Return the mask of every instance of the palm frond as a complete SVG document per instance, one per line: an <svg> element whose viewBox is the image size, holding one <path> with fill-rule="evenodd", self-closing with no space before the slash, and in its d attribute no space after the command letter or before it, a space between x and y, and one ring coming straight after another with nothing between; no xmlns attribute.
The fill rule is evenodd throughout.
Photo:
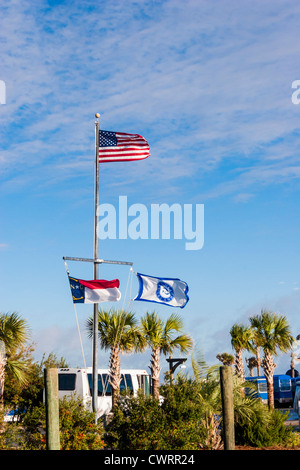
<svg viewBox="0 0 300 470"><path fill-rule="evenodd" d="M27 375L28 369L28 363L24 361L14 360L8 360L5 367L7 371L9 371L21 384L26 385L28 382L28 373Z"/></svg>

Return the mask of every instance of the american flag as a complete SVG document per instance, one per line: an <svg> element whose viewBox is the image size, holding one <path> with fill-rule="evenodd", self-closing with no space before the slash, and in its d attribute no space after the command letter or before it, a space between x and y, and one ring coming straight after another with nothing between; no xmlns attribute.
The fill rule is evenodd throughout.
<svg viewBox="0 0 300 470"><path fill-rule="evenodd" d="M147 141L141 136L137 134L131 134L99 130L99 162L101 163L105 162L128 161L139 160L147 158L150 154L150 147Z"/></svg>

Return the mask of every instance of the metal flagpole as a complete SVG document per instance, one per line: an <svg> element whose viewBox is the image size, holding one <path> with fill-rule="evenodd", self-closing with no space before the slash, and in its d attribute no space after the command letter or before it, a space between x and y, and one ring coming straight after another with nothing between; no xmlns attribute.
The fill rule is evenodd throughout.
<svg viewBox="0 0 300 470"><path fill-rule="evenodd" d="M68 257L64 256L63 259L66 260L80 261L87 262L91 262L99 264L111 264L124 265L128 265L133 266L133 262L122 261L118 261L99 259L84 258L74 257Z"/></svg>
<svg viewBox="0 0 300 470"><path fill-rule="evenodd" d="M96 119L95 124L95 202L94 225L94 279L99 279L99 265L96 261L99 257L99 248L98 225L99 190L99 123L98 119L100 116L99 112L95 114ZM92 404L93 411L96 413L95 420L97 422L98 396L98 362L97 358L98 354L98 304L93 304L93 356L92 379L93 383Z"/></svg>

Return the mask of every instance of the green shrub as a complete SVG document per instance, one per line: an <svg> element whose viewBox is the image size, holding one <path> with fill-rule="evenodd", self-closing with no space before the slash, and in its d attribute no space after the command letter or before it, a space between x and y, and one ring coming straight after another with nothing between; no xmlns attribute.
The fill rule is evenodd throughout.
<svg viewBox="0 0 300 470"><path fill-rule="evenodd" d="M145 397L140 394L137 398L129 397L124 397L119 405L115 410L111 421L106 428L105 441L109 447L120 450L127 449L146 450L158 448L157 443L158 435L162 433L163 429L163 418L159 404L150 397Z"/></svg>
<svg viewBox="0 0 300 470"><path fill-rule="evenodd" d="M95 424L95 415L84 408L84 407L80 398L74 398L70 400L66 398L60 400L60 444L62 450L96 450L103 449L104 445L103 436L103 428L102 424Z"/></svg>
<svg viewBox="0 0 300 470"><path fill-rule="evenodd" d="M103 427L101 423L95 425L95 415L84 408L82 404L82 399L74 397L68 400L65 398L59 401L59 407L60 445L61 450L94 450L103 449L104 445L103 436ZM21 424L11 423L7 423L1 438L4 448L16 448L22 450L46 450L46 444L45 405L40 405L33 408L25 414Z"/></svg>
<svg viewBox="0 0 300 470"><path fill-rule="evenodd" d="M164 399L160 405L154 398L140 395L136 398L125 398L120 404L106 430L105 441L109 447L119 450L181 450L218 449L222 447L221 435L223 424L222 419L221 398L216 381L212 379L197 383L183 378L179 378L173 386L166 384L160 387L160 392ZM236 445L263 447L282 445L288 447L296 444L292 426L286 426L285 422L287 418L280 410L270 411L259 399L251 397L244 397L237 385L234 395L235 417L235 437Z"/></svg>
<svg viewBox="0 0 300 470"><path fill-rule="evenodd" d="M256 447L264 447L278 445L287 445L292 439L293 426L288 426L284 423L287 418L286 414L278 410L268 412L268 414L253 413L250 419L239 420L235 427L235 432L236 444L253 446Z"/></svg>
<svg viewBox="0 0 300 470"><path fill-rule="evenodd" d="M181 396L175 385L172 387L166 387L164 400L162 404L150 397L146 397L140 393L136 398L125 397L121 402L118 408L115 412L112 420L106 428L105 441L110 448L121 450L196 450L204 446L208 436L208 432L204 425L201 424L202 415L198 408L190 401Z"/></svg>

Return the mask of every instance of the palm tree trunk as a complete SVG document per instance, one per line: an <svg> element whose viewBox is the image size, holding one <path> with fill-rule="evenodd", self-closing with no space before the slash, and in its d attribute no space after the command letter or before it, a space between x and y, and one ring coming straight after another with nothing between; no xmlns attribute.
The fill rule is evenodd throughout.
<svg viewBox="0 0 300 470"><path fill-rule="evenodd" d="M244 368L243 363L242 353L242 349L238 349L237 351L236 349L236 358L235 363L237 374L240 379L244 380L245 376Z"/></svg>
<svg viewBox="0 0 300 470"><path fill-rule="evenodd" d="M4 392L5 374L5 362L4 364L1 360L0 363L0 410L2 410L4 405ZM0 357L1 359L1 355Z"/></svg>
<svg viewBox="0 0 300 470"><path fill-rule="evenodd" d="M291 377L294 378L295 376L295 365L294 358L294 354L292 351L291 356Z"/></svg>
<svg viewBox="0 0 300 470"><path fill-rule="evenodd" d="M260 376L260 366L261 362L260 357L260 347L258 346L256 346L256 352L257 368L257 375Z"/></svg>
<svg viewBox="0 0 300 470"><path fill-rule="evenodd" d="M238 377L243 381L245 380L245 374L244 370L242 353L242 349L237 349L236 352L235 364ZM240 392L242 397L246 396L245 395L245 390L243 387Z"/></svg>
<svg viewBox="0 0 300 470"><path fill-rule="evenodd" d="M267 350L266 350L264 354L264 358L262 362L262 365L264 369L264 373L267 381L268 399L268 405L270 410L275 408L274 407L274 393L273 380L273 376L274 370L276 366L274 363L272 354Z"/></svg>
<svg viewBox="0 0 300 470"><path fill-rule="evenodd" d="M268 402L268 406L270 410L274 409L274 391L273 380L273 376L270 378L266 377L267 381Z"/></svg>
<svg viewBox="0 0 300 470"><path fill-rule="evenodd" d="M160 368L160 364L159 349L157 348L152 348L152 354L150 364L150 368L152 380L152 385L153 389L152 393L154 398L158 400L159 398L159 382Z"/></svg>
<svg viewBox="0 0 300 470"><path fill-rule="evenodd" d="M4 410L4 393L5 375L5 362L2 362L1 359L1 353L0 356L0 416ZM0 420L0 433L1 433L5 430L5 426L6 424L3 418L3 421Z"/></svg>
<svg viewBox="0 0 300 470"><path fill-rule="evenodd" d="M120 365L120 361L119 350L116 346L111 349L110 361L109 374L109 380L112 390L112 411L116 407L118 402L120 389L121 376Z"/></svg>

